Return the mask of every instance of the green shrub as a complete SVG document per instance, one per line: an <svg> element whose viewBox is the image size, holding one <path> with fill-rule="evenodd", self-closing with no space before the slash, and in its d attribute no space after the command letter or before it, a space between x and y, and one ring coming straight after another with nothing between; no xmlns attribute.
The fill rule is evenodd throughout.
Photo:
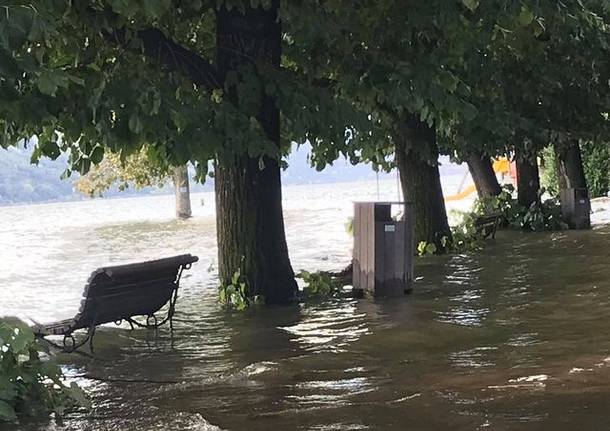
<svg viewBox="0 0 610 431"><path fill-rule="evenodd" d="M59 367L49 359L43 360L44 350L36 341L33 333L27 324L15 318L1 318L0 323L0 422L17 422L21 416L39 416L53 413L57 416L63 415L66 410L79 406L87 407L88 403L83 391L74 382L69 386L65 386L63 376Z"/></svg>
<svg viewBox="0 0 610 431"><path fill-rule="evenodd" d="M314 272L303 271L302 270L295 277L302 279L305 284L304 289L304 294L308 297L329 297L341 291L342 287L341 283L333 277L330 273L322 271Z"/></svg>
<svg viewBox="0 0 610 431"><path fill-rule="evenodd" d="M260 295L250 297L246 280L241 275L240 270L234 273L230 283L219 287L219 301L224 307L241 311L248 309L250 306L264 303L264 298Z"/></svg>
<svg viewBox="0 0 610 431"><path fill-rule="evenodd" d="M513 197L514 189L513 185L505 185L500 195L478 200L475 204L473 212L475 216L487 214L495 212L501 212L504 216L506 223L509 227L535 231L550 231L563 230L569 227L562 221L560 205L557 199L548 199L544 201L534 203L528 208L519 204L517 200ZM545 189L540 189L540 196L544 193Z"/></svg>
<svg viewBox="0 0 610 431"><path fill-rule="evenodd" d="M599 144L591 143L586 143L581 145L583 156L583 164L589 192L591 198L606 196L610 188L610 145L606 143Z"/></svg>

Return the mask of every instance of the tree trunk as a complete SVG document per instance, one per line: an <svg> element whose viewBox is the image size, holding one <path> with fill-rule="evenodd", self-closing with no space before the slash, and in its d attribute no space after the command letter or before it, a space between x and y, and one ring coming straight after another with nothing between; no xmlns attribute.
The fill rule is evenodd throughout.
<svg viewBox="0 0 610 431"><path fill-rule="evenodd" d="M190 190L188 174L188 169L186 165L182 165L174 168L172 178L174 186L175 194L176 217L180 219L189 219L192 215L190 196Z"/></svg>
<svg viewBox="0 0 610 431"><path fill-rule="evenodd" d="M296 300L297 287L288 253L283 219L280 171L278 159L266 156L261 159L238 155L220 154L216 163L215 176L219 270L220 283L227 284L238 270L247 282L249 295L263 295L267 303L287 303ZM237 7L229 11L223 7L217 13L217 62L219 73L223 81L227 74L245 66L257 68L261 66L279 68L281 51L281 26L278 18L279 0L273 0L267 11L260 8L248 8L242 14ZM252 94L258 103L256 116L268 139L276 145L278 156L280 143L279 112L274 98L266 95L262 89L260 94ZM239 99L233 86L227 89L228 95L239 109Z"/></svg>
<svg viewBox="0 0 610 431"><path fill-rule="evenodd" d="M442 237L451 238L451 232L449 228L437 160L439 155L436 139L436 134L434 130L414 116L410 116L408 120L395 137L396 153L396 162L399 170L402 190L406 200L414 203L415 217L415 244L423 241L436 244L439 253L443 251Z"/></svg>
<svg viewBox="0 0 610 431"><path fill-rule="evenodd" d="M515 155L517 171L517 181L518 203L528 209L533 203L539 202L539 195L540 183L538 166L535 154L527 153L517 147L515 150Z"/></svg>
<svg viewBox="0 0 610 431"><path fill-rule="evenodd" d="M559 144L555 145L555 149L557 173L558 182L560 186L560 193L562 213L563 220L573 229L588 229L591 227L589 194L588 187L583 165L580 146L578 141L572 141L566 144ZM584 193L580 190L568 190L571 189L585 189Z"/></svg>
<svg viewBox="0 0 610 431"><path fill-rule="evenodd" d="M563 190L568 189L566 177L561 173L562 168L561 163L557 149L553 147L554 155L554 167L556 175L558 188L558 194ZM553 168L548 168L551 169Z"/></svg>
<svg viewBox="0 0 610 431"><path fill-rule="evenodd" d="M467 161L468 167L474 182L478 196L480 199L499 195L502 190L495 173L493 167L490 157L479 152L473 152L468 156Z"/></svg>
<svg viewBox="0 0 610 431"><path fill-rule="evenodd" d="M577 141L573 141L565 145L555 145L556 163L558 182L562 191L568 188L587 188L587 184L582 161L580 146Z"/></svg>

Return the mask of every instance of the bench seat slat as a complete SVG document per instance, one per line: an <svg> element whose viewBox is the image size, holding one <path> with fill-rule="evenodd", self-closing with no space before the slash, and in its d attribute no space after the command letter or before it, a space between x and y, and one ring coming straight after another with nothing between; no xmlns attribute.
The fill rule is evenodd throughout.
<svg viewBox="0 0 610 431"><path fill-rule="evenodd" d="M145 295L147 294L149 290L153 289L158 286L173 286L177 274L170 274L172 275L153 279L148 279L135 282L112 284L109 283L105 285L102 284L90 285L87 290L87 294L82 296L85 298L94 298L102 296L106 296L127 291L140 292Z"/></svg>

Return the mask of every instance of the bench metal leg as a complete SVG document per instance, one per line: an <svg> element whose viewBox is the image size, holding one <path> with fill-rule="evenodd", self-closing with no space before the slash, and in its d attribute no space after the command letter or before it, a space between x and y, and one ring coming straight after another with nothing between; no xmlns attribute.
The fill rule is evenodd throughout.
<svg viewBox="0 0 610 431"><path fill-rule="evenodd" d="M96 326L91 326L88 330L85 336L82 340L77 343L74 337L72 332L63 335L62 345L57 344L49 340L46 340L48 343L63 351L63 352L70 353L75 351L84 345L89 342L90 349L93 354L93 338L95 334Z"/></svg>
<svg viewBox="0 0 610 431"><path fill-rule="evenodd" d="M93 355L94 351L93 344L93 340L95 333L96 327L94 326L92 326L89 331L88 335L89 339L89 345L90 351Z"/></svg>

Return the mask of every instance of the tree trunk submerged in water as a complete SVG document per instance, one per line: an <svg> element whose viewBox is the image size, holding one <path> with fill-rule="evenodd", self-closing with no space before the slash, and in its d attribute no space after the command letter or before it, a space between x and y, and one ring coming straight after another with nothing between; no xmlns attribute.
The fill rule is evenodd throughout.
<svg viewBox="0 0 610 431"><path fill-rule="evenodd" d="M577 139L565 144L558 144L554 146L558 181L560 188L560 194L563 220L573 229L590 229L591 226L589 192L583 165L580 145ZM583 189L587 192L582 193L582 191L568 189ZM587 203L584 206L583 201Z"/></svg>
<svg viewBox="0 0 610 431"><path fill-rule="evenodd" d="M220 283L227 284L238 270L247 282L249 295L263 295L267 304L290 303L296 299L297 287L288 253L283 219L280 171L278 160L271 157L262 157L262 166L259 159L235 155L220 155L216 163L215 176L219 270ZM278 19L279 1L273 0L269 9L247 8L243 14L236 7L230 11L223 7L217 11L217 64L221 78L245 65L256 67L261 64L279 69L281 50L281 26ZM275 99L261 92L257 117L268 139L275 143L279 152L280 139L279 114ZM238 99L234 89L229 88L228 93L238 107Z"/></svg>
<svg viewBox="0 0 610 431"><path fill-rule="evenodd" d="M556 164L558 180L561 189L574 188L587 188L587 183L583 165L579 142L573 141L568 144L554 146L556 158Z"/></svg>
<svg viewBox="0 0 610 431"><path fill-rule="evenodd" d="M434 130L414 116L410 116L395 138L396 152L396 162L399 170L402 189L406 200L414 203L415 215L415 243L423 242L434 243L439 251L443 251L442 238L451 239L451 233L448 222L438 166L439 153L436 141L436 134Z"/></svg>
<svg viewBox="0 0 610 431"><path fill-rule="evenodd" d="M467 164L476 188L478 196L480 199L499 195L502 190L492 166L491 157L479 152L472 152L467 158Z"/></svg>
<svg viewBox="0 0 610 431"><path fill-rule="evenodd" d="M174 167L172 179L174 185L176 205L176 217L180 219L189 219L192 215L190 196L190 188L188 174L188 169L186 165Z"/></svg>
<svg viewBox="0 0 610 431"><path fill-rule="evenodd" d="M515 148L515 155L517 171L517 181L518 203L528 209L533 203L539 202L539 197L540 183L539 172L536 155L531 153L526 152L519 148Z"/></svg>

